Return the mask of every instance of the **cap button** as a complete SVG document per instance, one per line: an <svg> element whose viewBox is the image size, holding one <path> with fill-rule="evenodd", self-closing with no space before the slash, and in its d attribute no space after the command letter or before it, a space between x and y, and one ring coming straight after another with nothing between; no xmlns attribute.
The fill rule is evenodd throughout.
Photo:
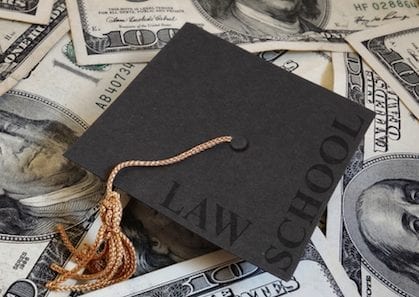
<svg viewBox="0 0 419 297"><path fill-rule="evenodd" d="M247 149L248 145L249 144L247 139L245 137L241 136L234 136L231 141L230 144L231 148L236 151L243 151Z"/></svg>

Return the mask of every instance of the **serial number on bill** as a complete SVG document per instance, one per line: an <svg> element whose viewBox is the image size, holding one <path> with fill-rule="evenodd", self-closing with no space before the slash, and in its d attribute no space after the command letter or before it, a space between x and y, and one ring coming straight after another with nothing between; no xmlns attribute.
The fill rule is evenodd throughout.
<svg viewBox="0 0 419 297"><path fill-rule="evenodd" d="M371 7L375 10L386 10L398 8L417 8L418 6L418 2L413 0L399 0L395 1L391 0L392 1L376 1L369 3L360 3L354 4L355 9L358 10L365 10Z"/></svg>
<svg viewBox="0 0 419 297"><path fill-rule="evenodd" d="M113 100L116 95L113 93L118 93L121 89L121 87L126 87L126 81L128 77L131 73L130 69L134 67L134 64L126 63L121 66L117 72L113 77L110 82L108 87L103 91L106 91L97 98L101 101L95 103L98 107L104 110Z"/></svg>

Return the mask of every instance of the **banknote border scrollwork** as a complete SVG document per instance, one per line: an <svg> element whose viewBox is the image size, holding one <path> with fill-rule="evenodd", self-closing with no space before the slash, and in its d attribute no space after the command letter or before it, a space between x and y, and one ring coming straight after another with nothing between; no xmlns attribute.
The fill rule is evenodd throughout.
<svg viewBox="0 0 419 297"><path fill-rule="evenodd" d="M110 42L108 37L98 37L90 34L88 29L89 23L86 11L88 10L85 3L81 0L77 0L77 5L80 18L81 27L85 49L88 56L100 55L104 53L117 53L122 50L118 48L108 48ZM166 43L158 39L156 42L146 47L145 50L156 50L162 48ZM129 46L124 48L124 51L130 52L139 50L137 46Z"/></svg>
<svg viewBox="0 0 419 297"><path fill-rule="evenodd" d="M188 292L179 291L183 284L189 280L192 276L201 274L210 275L213 271L217 269L222 265L226 265L238 262L241 260L236 259L214 266L208 267L201 271L194 272L193 275L182 276L179 278L172 280L168 283L163 284L149 288L145 291L135 293L125 296L136 297L146 297L169 296L183 297L186 295L180 295ZM314 244L311 241L307 246L301 261L311 261L317 263L320 267L320 269L324 274L333 292L339 297L344 297L343 293L337 283L332 274L329 270L321 255L317 250ZM212 287L213 290L218 291L223 288L228 288L228 286L234 284L234 281L224 283L216 288ZM259 268L247 277L253 277L261 274L265 272ZM195 296L207 296L208 292L201 291L198 295L192 295ZM293 278L298 284L300 286L298 279ZM172 295L175 291L177 295Z"/></svg>
<svg viewBox="0 0 419 297"><path fill-rule="evenodd" d="M380 61L380 62L397 80L410 95L414 100L419 103L419 99L416 95L412 89L412 86L410 86L404 81L399 79L399 75L388 63L376 49L376 46L369 46L373 43L381 43L387 50L387 46L385 44L385 40L388 38L393 38L399 36L409 35L410 34L419 32L419 27L415 28L412 28L405 30L375 37L376 38L369 39L362 42L363 46Z"/></svg>
<svg viewBox="0 0 419 297"><path fill-rule="evenodd" d="M333 276L333 275L328 268L322 257L318 251L317 250L314 244L310 241L308 245L307 245L303 256L300 261L304 260L308 260L313 261L317 263L321 266L321 270L322 270L335 294L339 297L345 297L342 292Z"/></svg>
<svg viewBox="0 0 419 297"><path fill-rule="evenodd" d="M364 163L363 169L369 167L374 164L382 161L387 160L403 159L410 158L415 159L419 159L419 155L414 153L389 153L391 154L387 154L367 160Z"/></svg>
<svg viewBox="0 0 419 297"><path fill-rule="evenodd" d="M403 152L398 153L389 153L369 159L365 160L361 171L356 175L358 176L362 174L366 169L376 164L383 162L383 161L400 160L412 159L419 160L419 154L415 153ZM367 270L377 278L381 282L388 288L392 290L398 294L404 297L412 297L414 296L404 290L403 289L384 277L380 271L379 271L370 264L367 259L361 256L361 262ZM351 242L353 243L354 241L349 231L347 231ZM348 229L345 222L344 228L347 230ZM345 214L342 218L345 219ZM355 178L353 176L352 180ZM344 197L341 198L344 199Z"/></svg>
<svg viewBox="0 0 419 297"><path fill-rule="evenodd" d="M403 291L396 286L392 283L388 281L377 272L375 270L368 262L361 257L361 261L363 265L367 268L370 273L371 273L376 277L388 287L392 290L404 297L415 297Z"/></svg>
<svg viewBox="0 0 419 297"><path fill-rule="evenodd" d="M88 9L87 8L85 4L82 0L77 0L77 3L78 9L80 13L80 21L84 32L86 27L87 28L89 25L88 19L86 13L84 12ZM86 31L87 33L87 30Z"/></svg>
<svg viewBox="0 0 419 297"><path fill-rule="evenodd" d="M87 130L89 126L87 122L85 121L80 117L75 114L70 110L63 106L46 98L32 94L29 93L24 91L20 91L19 89L15 89L13 90L9 90L7 93L18 96L23 97L29 98L37 101L56 109L65 115L78 124L85 130Z"/></svg>
<svg viewBox="0 0 419 297"><path fill-rule="evenodd" d="M65 107L61 105L46 98L23 91L16 89L13 90L9 90L6 94L13 95L19 97L30 99L42 104L46 105L58 111L62 114L67 117L78 125L85 131L89 127L88 123ZM18 235L0 234L0 241L13 241L18 243L22 243L40 241L46 241L51 239L55 237L57 233L48 233L50 234L36 235Z"/></svg>
<svg viewBox="0 0 419 297"><path fill-rule="evenodd" d="M293 41L320 42L325 40L317 40L307 36L303 38L292 38L293 35L285 34L277 36L274 38L264 38L251 36L232 30L212 17L208 13L201 5L198 0L191 0L194 6L198 11L204 18L206 20L216 27L225 32L213 34L230 42L234 41L236 43L253 43L267 41L277 41L282 42ZM330 19L331 5L329 0L325 0L325 12L324 17L318 26L321 28L325 26ZM324 30L324 32L328 32L332 34L348 34L354 32L353 30ZM332 38L328 39L329 42L337 42Z"/></svg>
<svg viewBox="0 0 419 297"><path fill-rule="evenodd" d="M17 9L15 5L6 3L0 3L0 9L3 9L16 12L21 13L32 15L36 15L38 8L38 7L40 0L34 0L33 3L34 4L30 6L29 9Z"/></svg>
<svg viewBox="0 0 419 297"><path fill-rule="evenodd" d="M64 6L62 12L56 17L46 25L31 25L7 48L0 51L0 65L4 61L5 57L21 46L21 42L23 41L30 35L40 27L42 27L43 31L37 35L35 39L21 51L16 59L16 63L6 71L0 72L0 83L8 78L13 71L24 63L28 59L33 58L30 54L37 48L43 47L45 41L52 33L54 31L58 29L67 16L67 11L65 8L65 4L64 0L55 0L53 7L53 11L60 6Z"/></svg>

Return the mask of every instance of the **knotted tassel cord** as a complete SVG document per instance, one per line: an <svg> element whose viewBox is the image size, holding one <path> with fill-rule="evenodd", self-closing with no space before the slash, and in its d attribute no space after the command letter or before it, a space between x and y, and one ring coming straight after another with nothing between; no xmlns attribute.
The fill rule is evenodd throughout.
<svg viewBox="0 0 419 297"><path fill-rule="evenodd" d="M122 231L120 225L122 217L122 206L120 198L120 194L113 190L113 184L116 177L122 169L130 167L155 167L171 165L182 161L192 156L212 148L222 143L228 143L232 141L232 136L222 136L210 140L168 159L149 161L133 160L122 162L115 166L108 177L104 198L100 204L100 215L102 223L97 235L95 242L91 245L84 244L80 250L77 250L71 242L63 226L59 224L57 228L64 244L72 254L72 259L76 262L76 266L69 270L62 267L55 263L51 265L51 269L59 274L56 279L47 283L46 287L51 290L66 291L85 292L105 287L130 278L134 273L136 269L136 255L134 247L131 242ZM71 279L83 282L73 285L65 285L64 282Z"/></svg>

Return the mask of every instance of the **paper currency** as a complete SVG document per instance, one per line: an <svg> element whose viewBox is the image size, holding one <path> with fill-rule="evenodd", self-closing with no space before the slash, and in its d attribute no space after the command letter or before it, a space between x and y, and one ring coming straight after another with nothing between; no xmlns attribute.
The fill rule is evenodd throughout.
<svg viewBox="0 0 419 297"><path fill-rule="evenodd" d="M344 96L375 111L376 117L366 134L363 142L346 171L342 181L336 189L328 207L327 238L336 258L340 260L349 277L353 280L362 296L382 297L397 296L416 296L419 291L418 239L419 229L419 122L413 117L385 81L369 68L357 54L336 54L332 55L335 72L335 91Z"/></svg>
<svg viewBox="0 0 419 297"><path fill-rule="evenodd" d="M0 46L1 50L0 57L0 96L14 86L32 70L54 45L69 29L66 7L63 0L55 0L49 23L46 25L32 25L24 23L4 20L0 20Z"/></svg>
<svg viewBox="0 0 419 297"><path fill-rule="evenodd" d="M50 18L52 7L55 0L0 0L0 18L13 20L31 23L38 24L47 24Z"/></svg>
<svg viewBox="0 0 419 297"><path fill-rule="evenodd" d="M332 90L333 88L333 72L331 55L324 52L306 52L284 51L266 51L258 54L259 57L287 71L295 74L327 89Z"/></svg>
<svg viewBox="0 0 419 297"><path fill-rule="evenodd" d="M81 64L89 64L127 62L148 62L174 35L179 28L186 22L194 23L222 38L253 52L272 50L276 49L350 51L343 39L349 33L386 23L395 22L419 15L418 0L352 1L311 0L297 1L276 0L264 1L262 6L258 0L228 0L224 1L212 0L186 0L182 1L162 0L131 1L127 0L115 1L109 0L67 0L72 33L75 44L77 61Z"/></svg>
<svg viewBox="0 0 419 297"><path fill-rule="evenodd" d="M359 296L340 266L329 258L325 240L320 231L317 228L310 242L293 278L289 281L283 281L249 263L239 259L223 251L219 251L211 254L165 268L155 272L100 290L87 294L86 297L129 296L147 297L152 296L200 296L204 297L267 296L273 297L285 295L294 296L326 297L333 296L349 296L354 297Z"/></svg>
<svg viewBox="0 0 419 297"><path fill-rule="evenodd" d="M419 120L419 17L408 21L398 23L390 26L388 25L350 35L347 39L356 50L363 58L374 70L378 74L385 80L400 97L403 102Z"/></svg>
<svg viewBox="0 0 419 297"><path fill-rule="evenodd" d="M48 142L49 128L38 129L33 125L34 130L20 133L34 140L19 162L0 163L1 172L7 172L7 176L2 176L2 185L0 195L0 210L3 214L0 218L0 251L8 254L0 262L0 294L9 293L18 295L32 290L32 296L67 296L67 293L47 292L42 284L56 276L48 267L52 262L67 263L67 268L72 266L68 252L54 232L55 224L59 222L67 224L73 243L93 242L99 223L96 219L95 203L101 197L98 182L88 174L85 183L77 183L64 188L59 179L51 178L56 170L62 170L64 176L70 184L86 173L65 163L61 166L47 168L38 161L30 165L39 164L39 173L29 172L29 176L24 176L32 151L39 149L33 142ZM144 65L127 64L83 66L77 66L72 44L68 36L60 41L29 76L1 98L0 111L4 116L0 119L0 125L5 129L0 138L1 148L12 153L14 145L10 137L16 125L9 124L19 118L26 123L32 123L31 119L42 120L54 120L46 126L52 126L59 136L70 134L73 139L81 134L118 96L122 91L141 70ZM124 212L122 227L137 249L138 263L136 275L141 275L168 265L207 253L216 248L190 232L174 224L154 211L132 201ZM317 82L321 82L326 69L330 67L330 60L327 55L303 53L263 53L263 56L279 66ZM61 154L68 144L64 143L61 147L50 152L51 163L63 164ZM21 192L26 188L32 189L36 194ZM316 58L317 67L310 63L311 58ZM75 201L67 198L74 195ZM33 174L39 178L33 181ZM1 159L8 160L7 154ZM15 191L21 195L12 195Z"/></svg>
<svg viewBox="0 0 419 297"><path fill-rule="evenodd" d="M0 97L0 275L0 296L55 296L45 290L44 283L56 276L48 266L54 262L62 265L68 262L70 254L55 232L56 223L65 224L73 244L94 238L95 232L88 236L86 234L96 217L96 204L102 196L102 184L92 175L72 164L62 156L67 147L114 101L142 69L143 65L126 64L104 65L81 67L75 64L74 50L69 36L65 36L30 74L28 78L23 80L12 90Z"/></svg>

